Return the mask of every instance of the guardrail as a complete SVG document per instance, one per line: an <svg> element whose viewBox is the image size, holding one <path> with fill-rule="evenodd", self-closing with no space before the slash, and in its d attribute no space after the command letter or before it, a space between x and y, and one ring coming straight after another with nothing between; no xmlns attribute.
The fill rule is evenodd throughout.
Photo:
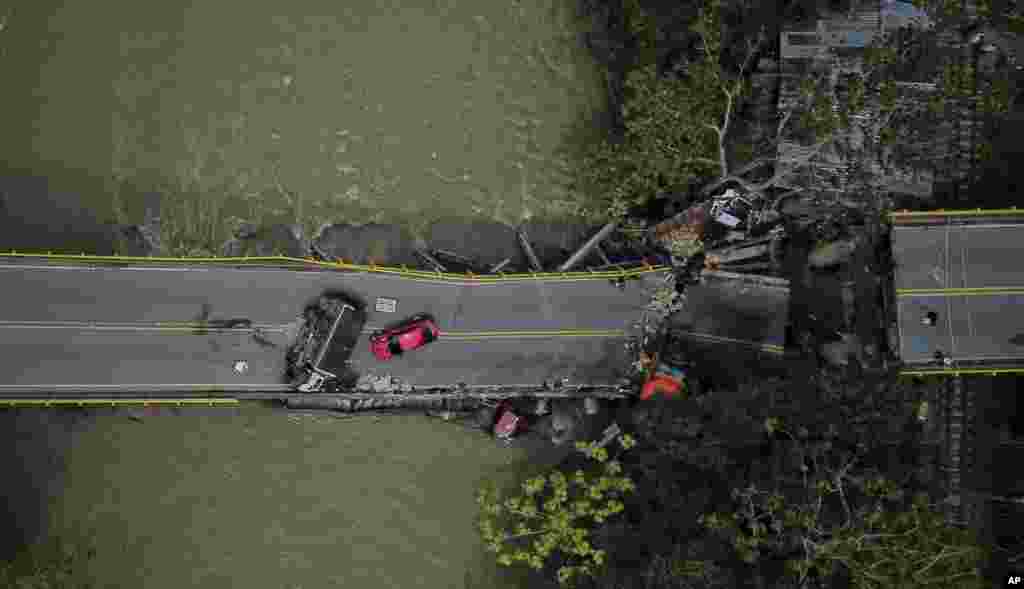
<svg viewBox="0 0 1024 589"><path fill-rule="evenodd" d="M235 398L226 397L220 398L143 398L22 398L0 399L0 407L48 407L71 406L75 407L116 406L130 405L153 406L169 405L174 406L192 406L199 405L204 406L237 405L240 401Z"/></svg>
<svg viewBox="0 0 1024 589"><path fill-rule="evenodd" d="M899 370L899 375L912 376L964 376L968 375L993 376L1012 374L1024 374L1024 367L990 368L979 367L973 368L937 368L907 369Z"/></svg>
<svg viewBox="0 0 1024 589"><path fill-rule="evenodd" d="M469 272L463 274L413 269L406 266L389 266L373 264L357 264L340 260L331 262L307 258L298 258L286 256L210 257L106 256L83 254L25 253L12 251L0 253L0 259L41 260L80 263L87 262L113 264L123 263L160 264L225 265L231 266L266 265L278 267L302 267L317 269L356 272L368 272L401 276L413 279L427 279L482 283L533 280L585 280L627 278L643 274L669 271L670 267L645 264L635 267L624 266L616 269L555 272L543 272L480 274Z"/></svg>
<svg viewBox="0 0 1024 589"><path fill-rule="evenodd" d="M930 211L906 211L908 210L889 212L890 219L914 219L934 217L979 217L991 216L1000 217L1020 215L1024 215L1024 209L1017 209L1015 206L1008 209L971 209L949 210L941 209Z"/></svg>
<svg viewBox="0 0 1024 589"><path fill-rule="evenodd" d="M914 289L896 289L897 297L946 296L971 296L994 295L1019 295L1024 294L1024 287L975 287L971 288L954 288Z"/></svg>
<svg viewBox="0 0 1024 589"><path fill-rule="evenodd" d="M82 391L59 394L45 393L37 395L23 390L19 395L0 399L0 407L84 407L138 405L145 406L221 406L236 405L244 401L290 401L301 402L310 400L355 402L376 400L380 401L409 402L470 400L479 401L518 398L551 399L580 399L584 398L619 399L630 397L632 392L619 385L571 385L553 388L535 385L483 386L470 385L465 387L422 388L406 392L359 392L306 394L296 393L289 387L277 392L262 391L206 392L190 396L185 392L158 394L136 393L122 397L110 396L110 391L104 391L95 397L83 395Z"/></svg>

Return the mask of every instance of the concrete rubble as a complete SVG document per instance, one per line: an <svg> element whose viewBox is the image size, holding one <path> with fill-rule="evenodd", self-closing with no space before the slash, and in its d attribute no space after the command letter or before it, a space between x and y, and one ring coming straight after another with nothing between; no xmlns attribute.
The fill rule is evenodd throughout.
<svg viewBox="0 0 1024 589"><path fill-rule="evenodd" d="M357 391L362 392L387 393L405 393L412 392L413 388L411 384L407 383L396 377L385 375L363 374L357 381L355 387Z"/></svg>
<svg viewBox="0 0 1024 589"><path fill-rule="evenodd" d="M676 286L677 282L675 273L667 273L662 283L650 289L650 300L645 309L644 328L648 333L653 331L672 314L682 309L685 303L685 295L679 292Z"/></svg>

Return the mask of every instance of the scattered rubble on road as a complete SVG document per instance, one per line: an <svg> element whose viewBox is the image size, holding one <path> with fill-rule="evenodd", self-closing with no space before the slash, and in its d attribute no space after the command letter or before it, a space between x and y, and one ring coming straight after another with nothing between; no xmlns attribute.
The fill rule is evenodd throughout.
<svg viewBox="0 0 1024 589"><path fill-rule="evenodd" d="M355 387L357 391L364 392L387 393L411 392L414 389L412 385L396 377L388 375L363 374L357 381Z"/></svg>

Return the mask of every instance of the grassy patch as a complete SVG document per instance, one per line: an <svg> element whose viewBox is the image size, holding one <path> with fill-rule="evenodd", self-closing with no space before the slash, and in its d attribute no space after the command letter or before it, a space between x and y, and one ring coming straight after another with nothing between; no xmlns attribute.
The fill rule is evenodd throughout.
<svg viewBox="0 0 1024 589"><path fill-rule="evenodd" d="M71 534L62 538L54 538L28 548L10 562L0 563L0 586L21 589L89 589L96 586L90 579L87 569L88 564L95 555L95 549L86 535L80 534Z"/></svg>

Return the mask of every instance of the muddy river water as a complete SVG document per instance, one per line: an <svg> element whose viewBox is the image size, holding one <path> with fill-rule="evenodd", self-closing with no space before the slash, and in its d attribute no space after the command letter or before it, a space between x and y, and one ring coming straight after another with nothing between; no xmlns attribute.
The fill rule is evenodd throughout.
<svg viewBox="0 0 1024 589"><path fill-rule="evenodd" d="M4 527L72 539L87 538L96 555L77 572L100 587L149 588L210 587L311 588L332 587L514 587L518 581L509 575L499 575L481 547L474 528L474 491L483 479L506 483L525 473L527 451L498 444L467 426L416 415L336 416L287 413L283 410L250 405L244 407L126 412L101 411L69 420L67 415L0 415L4 428L3 469L19 475L5 484L5 500L17 513Z"/></svg>
<svg viewBox="0 0 1024 589"><path fill-rule="evenodd" d="M532 216L562 215L577 210L578 195L568 188L569 148L581 136L573 130L603 108L604 80L582 44L584 20L570 0L354 0L342 3L307 0L283 4L234 0L212 3L164 2L156 4L109 0L86 4L9 0L0 6L0 66L5 84L0 154L7 167L48 178L51 189L79 194L85 211L101 221L137 222L157 211L177 241L217 242L232 220L288 222L312 229L327 222L402 221L420 230L438 216L482 217L512 224ZM6 209L27 212L23 203L9 202Z"/></svg>
<svg viewBox="0 0 1024 589"><path fill-rule="evenodd" d="M437 216L491 219L506 224L574 211L578 197L567 187L570 132L602 109L605 83L580 42L582 22L571 3L557 0L410 0L169 2L10 0L0 3L0 71L3 93L0 115L0 230L3 249L106 251L104 223L137 223L159 213L178 253L223 242L231 221L285 222L311 229L330 222L397 221L420 230ZM472 525L474 489L480 479L515 472L526 458L524 451L499 447L479 433L424 417L293 418L259 407L154 416L138 421L114 414L93 415L62 445L47 438L55 430L25 425L5 458L7 472L23 473L26 484L7 486L9 511L30 531L91 530L98 546L90 571L103 587L432 587L461 587L467 572L488 575Z"/></svg>

